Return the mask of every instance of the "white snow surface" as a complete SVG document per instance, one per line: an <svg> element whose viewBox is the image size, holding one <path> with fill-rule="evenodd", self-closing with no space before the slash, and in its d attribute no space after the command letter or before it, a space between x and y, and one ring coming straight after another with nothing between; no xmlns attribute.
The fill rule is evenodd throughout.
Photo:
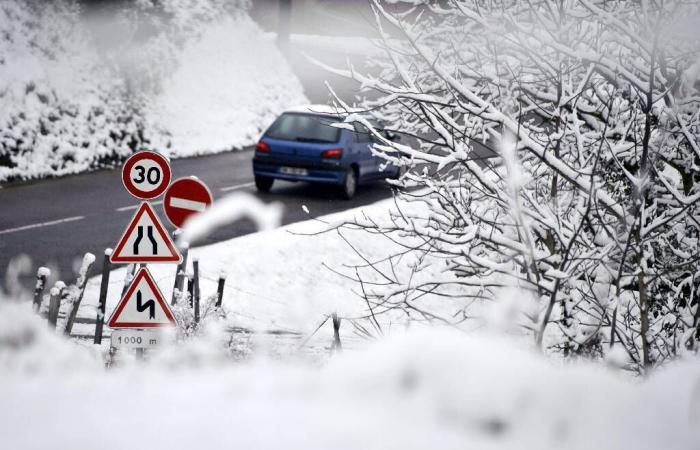
<svg viewBox="0 0 700 450"><path fill-rule="evenodd" d="M392 200L191 250L190 259L200 259L202 295L213 295L219 276L226 276L225 318L208 316L200 333L184 341L168 343L142 361L124 358L118 366L105 370L102 361L107 346L67 340L31 312L31 304L0 300L0 428L4 448L16 450L43 448L92 448L97 441L103 450L133 447L170 450L198 448L289 449L540 449L697 449L700 442L700 362L696 359L680 360L655 371L648 379L634 378L605 365L545 358L531 349L529 341L507 334L509 324L503 321L522 300L517 292L503 293L511 299L493 321L495 326L471 333L415 323L408 327L397 321L390 327L383 318L383 335L331 354L323 363L310 364L304 358L270 358L265 348L255 348L248 359L232 359L227 328L234 325L260 329L289 329L309 335L326 315L334 311L345 317L364 312L364 303L349 291L358 287L325 268L360 262L337 233L302 235L289 232L313 233L334 222L367 214L379 221ZM343 234L361 249L380 255L388 247L382 238L356 233ZM149 265L163 291L169 296L176 267L171 265ZM112 273L107 315L117 302L126 271L122 268ZM81 316L93 315L99 284L99 277L90 279ZM350 326L345 319L340 330L346 345Z"/></svg>
<svg viewBox="0 0 700 450"><path fill-rule="evenodd" d="M207 28L200 38L186 44L179 55L179 66L171 76L164 82L162 91L154 101L147 114L148 122L167 131L170 145L169 155L176 157L215 152L238 148L254 143L262 132L286 107L307 102L300 83L271 39L246 15L236 17L227 17Z"/></svg>
<svg viewBox="0 0 700 450"><path fill-rule="evenodd" d="M604 367L577 362L557 364L496 335L465 334L442 328L397 332L361 351L338 352L322 367L287 364L261 358L238 363L216 359L216 342L206 337L162 350L146 361L104 371L94 351L55 334L23 304L0 300L0 405L0 431L4 447L16 450L43 448L92 448L97 441L103 450L137 447L169 450L198 448L285 449L502 449L695 449L700 441L700 366L696 360L673 363L644 380L631 380Z"/></svg>
<svg viewBox="0 0 700 450"><path fill-rule="evenodd" d="M324 224L314 219L304 222L248 235L211 245L189 249L189 272L192 259L200 259L200 286L203 297L216 293L219 275L224 274L226 278L223 304L229 314L230 325L259 329L275 329L310 333L326 315L335 312L345 316L364 314L365 307L351 291L358 287L352 282L332 272L325 265L336 268L343 264L362 262L335 232L312 237L307 234L323 230ZM171 298L176 272L175 265L149 264L148 267L167 299ZM94 317L99 292L100 275L89 279L79 316ZM107 316L117 304L126 273L126 267L112 271L107 302ZM371 206L324 217L324 221L337 220L377 209L386 209L388 203L382 202ZM374 239L375 250L378 254L387 244L380 239ZM233 195L231 205L237 204L240 198ZM91 326L85 330L91 332Z"/></svg>

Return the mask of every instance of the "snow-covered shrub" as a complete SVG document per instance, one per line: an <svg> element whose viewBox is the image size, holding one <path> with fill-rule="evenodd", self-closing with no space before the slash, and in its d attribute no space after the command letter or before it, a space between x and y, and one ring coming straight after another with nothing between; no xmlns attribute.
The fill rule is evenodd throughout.
<svg viewBox="0 0 700 450"><path fill-rule="evenodd" d="M228 150L251 144L280 110L305 101L301 86L274 45L247 15L248 0L180 0L127 2L110 7L106 12L96 8L81 12L77 0L61 0L53 2L9 0L0 5L0 181L68 174L118 164L136 150L153 149L174 157ZM255 59L250 58L251 49L255 49Z"/></svg>
<svg viewBox="0 0 700 450"><path fill-rule="evenodd" d="M70 173L109 165L124 158L142 144L142 120L139 116L139 106L131 103L124 97L125 84L101 63L80 23L79 12L74 3L68 1L46 2L19 2L11 1L0 4L0 93L0 101L3 106L0 110L0 180Z"/></svg>
<svg viewBox="0 0 700 450"><path fill-rule="evenodd" d="M4 377L48 374L53 373L66 373L74 371L101 370L103 366L102 358L98 352L90 350L67 339L61 334L49 329L45 320L38 315L33 313L29 301L14 301L4 297L0 297L0 372Z"/></svg>
<svg viewBox="0 0 700 450"><path fill-rule="evenodd" d="M397 16L386 12L378 2L375 8L387 58L374 61L376 72L364 76L356 71L340 72L359 80L364 88L380 93L377 99L363 102L370 114L391 128L418 138L415 146L392 143L377 133L375 151L408 170L397 184L405 188L422 187L403 196L418 207L383 222L361 220L354 223L404 244L405 250L357 269L365 283L367 300L380 312L397 308L414 315L424 298L442 296L449 305L452 297L496 299L504 286L525 290L539 298L539 306L525 326L545 348L567 355L600 356L621 345L631 367L641 370L687 351L696 351L700 340L699 263L700 165L700 107L696 82L700 57L698 5L677 1L659 3L566 1L555 6L547 1L486 2L471 0L431 3ZM453 314L439 317L454 322L473 316L472 309L454 302ZM408 254L418 255L409 273L394 270ZM420 279L420 273L440 260L442 275ZM381 29L400 30L400 35L390 36ZM357 114L348 120L364 120Z"/></svg>

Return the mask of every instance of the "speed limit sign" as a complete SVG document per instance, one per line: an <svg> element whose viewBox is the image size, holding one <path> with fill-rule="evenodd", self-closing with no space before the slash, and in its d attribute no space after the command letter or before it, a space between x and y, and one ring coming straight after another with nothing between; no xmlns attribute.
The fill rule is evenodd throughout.
<svg viewBox="0 0 700 450"><path fill-rule="evenodd" d="M155 198L164 193L170 183L171 177L171 171L168 160L158 153L150 151L142 151L135 154L128 158L123 167L122 172L122 180L127 191L137 198L146 200Z"/></svg>

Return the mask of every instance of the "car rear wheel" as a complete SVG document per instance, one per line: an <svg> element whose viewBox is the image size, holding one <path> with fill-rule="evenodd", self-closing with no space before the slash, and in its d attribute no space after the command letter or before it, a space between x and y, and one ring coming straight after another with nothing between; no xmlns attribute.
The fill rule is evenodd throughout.
<svg viewBox="0 0 700 450"><path fill-rule="evenodd" d="M350 200L355 194L357 186L357 175L356 171L352 169L348 169L345 176L344 182L342 186L342 194L343 198Z"/></svg>
<svg viewBox="0 0 700 450"><path fill-rule="evenodd" d="M269 192L274 182L274 178L259 176L255 176L255 184L257 189L262 192Z"/></svg>

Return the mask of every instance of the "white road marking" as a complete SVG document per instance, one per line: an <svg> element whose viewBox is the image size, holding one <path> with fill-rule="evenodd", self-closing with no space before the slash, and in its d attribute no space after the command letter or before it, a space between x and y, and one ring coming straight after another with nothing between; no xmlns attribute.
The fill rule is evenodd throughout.
<svg viewBox="0 0 700 450"><path fill-rule="evenodd" d="M138 205L134 205L117 208L114 210L120 212L137 209L140 205L139 203ZM156 202L151 202L151 205L157 205L162 204L162 201L154 201Z"/></svg>
<svg viewBox="0 0 700 450"><path fill-rule="evenodd" d="M180 198L175 197L171 197L169 206L172 207L191 210L201 212L205 210L207 205L206 203Z"/></svg>
<svg viewBox="0 0 700 450"><path fill-rule="evenodd" d="M220 188L220 191L224 192L234 190L241 189L253 186L256 183L252 182L247 182L249 183L246 183L230 186Z"/></svg>
<svg viewBox="0 0 700 450"><path fill-rule="evenodd" d="M56 220L39 223L32 224L3 230L0 230L0 235L5 234L27 230L37 228L50 226L68 222L72 222L81 220L85 218L85 216L75 216L73 217L65 218Z"/></svg>

